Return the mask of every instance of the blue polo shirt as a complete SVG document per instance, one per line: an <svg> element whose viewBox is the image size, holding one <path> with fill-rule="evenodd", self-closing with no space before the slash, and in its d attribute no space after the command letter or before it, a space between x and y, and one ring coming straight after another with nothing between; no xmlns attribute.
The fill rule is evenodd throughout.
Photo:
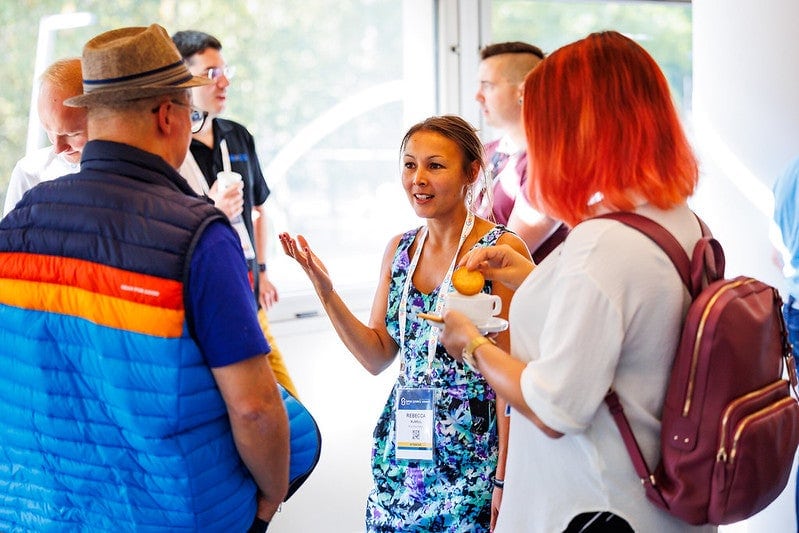
<svg viewBox="0 0 799 533"><path fill-rule="evenodd" d="M194 330L194 336L209 366L213 368L225 366L259 355L268 353L270 349L257 319L256 305L249 282L247 268L237 235L222 222L214 222L204 231L192 256L188 285L187 312Z"/></svg>

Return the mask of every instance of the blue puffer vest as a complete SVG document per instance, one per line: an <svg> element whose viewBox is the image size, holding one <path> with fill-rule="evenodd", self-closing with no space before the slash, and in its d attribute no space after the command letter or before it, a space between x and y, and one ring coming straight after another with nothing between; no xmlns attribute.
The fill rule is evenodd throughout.
<svg viewBox="0 0 799 533"><path fill-rule="evenodd" d="M246 531L255 516L255 484L237 454L224 404L211 373L187 327L184 293L192 251L207 224L225 217L191 192L187 184L160 158L121 144L93 141L85 147L81 172L40 185L24 196L17 208L0 225L0 390L0 531Z"/></svg>

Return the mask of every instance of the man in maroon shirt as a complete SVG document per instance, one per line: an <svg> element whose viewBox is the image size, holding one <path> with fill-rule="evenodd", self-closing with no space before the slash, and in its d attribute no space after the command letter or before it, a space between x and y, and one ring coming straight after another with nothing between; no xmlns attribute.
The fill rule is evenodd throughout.
<svg viewBox="0 0 799 533"><path fill-rule="evenodd" d="M479 68L479 88L475 96L487 124L503 133L500 138L486 144L487 178L492 190L492 200L484 193L477 213L507 227L524 239L537 264L566 237L567 227L533 208L526 199L523 191L527 175L526 141L524 132L521 101L524 78L545 56L537 46L522 42L504 42L489 45L481 51L481 62Z"/></svg>

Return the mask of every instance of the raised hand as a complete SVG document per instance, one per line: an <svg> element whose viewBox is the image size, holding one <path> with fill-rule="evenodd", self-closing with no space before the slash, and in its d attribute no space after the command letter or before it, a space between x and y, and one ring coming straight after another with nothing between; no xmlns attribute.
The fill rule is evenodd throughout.
<svg viewBox="0 0 799 533"><path fill-rule="evenodd" d="M279 239L282 247L286 255L295 259L300 265L311 280L318 295L321 297L333 291L332 281L331 281L326 268L319 258L312 252L306 240L302 235L298 235L296 240L288 233L284 232L279 235Z"/></svg>

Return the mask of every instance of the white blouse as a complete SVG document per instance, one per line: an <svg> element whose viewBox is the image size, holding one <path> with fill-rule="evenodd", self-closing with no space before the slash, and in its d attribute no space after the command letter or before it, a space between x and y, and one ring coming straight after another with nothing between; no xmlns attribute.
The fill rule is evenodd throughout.
<svg viewBox="0 0 799 533"><path fill-rule="evenodd" d="M660 416L672 359L678 343L682 317L691 300L667 255L645 235L614 220L590 220L575 227L563 245L543 261L516 291L510 310L511 354L528 363L520 379L524 400L546 425L566 435L559 439L549 438L522 415L512 412L504 493L496 531L502 533L563 531L574 516L585 512L610 511L627 520L635 531L656 532L706 530L715 532L715 527L694 528L658 509L647 500L617 428L602 399L611 385L617 392L648 464L653 468L659 459ZM644 205L636 211L666 226L689 252L700 235L699 225L687 205L666 212Z"/></svg>

